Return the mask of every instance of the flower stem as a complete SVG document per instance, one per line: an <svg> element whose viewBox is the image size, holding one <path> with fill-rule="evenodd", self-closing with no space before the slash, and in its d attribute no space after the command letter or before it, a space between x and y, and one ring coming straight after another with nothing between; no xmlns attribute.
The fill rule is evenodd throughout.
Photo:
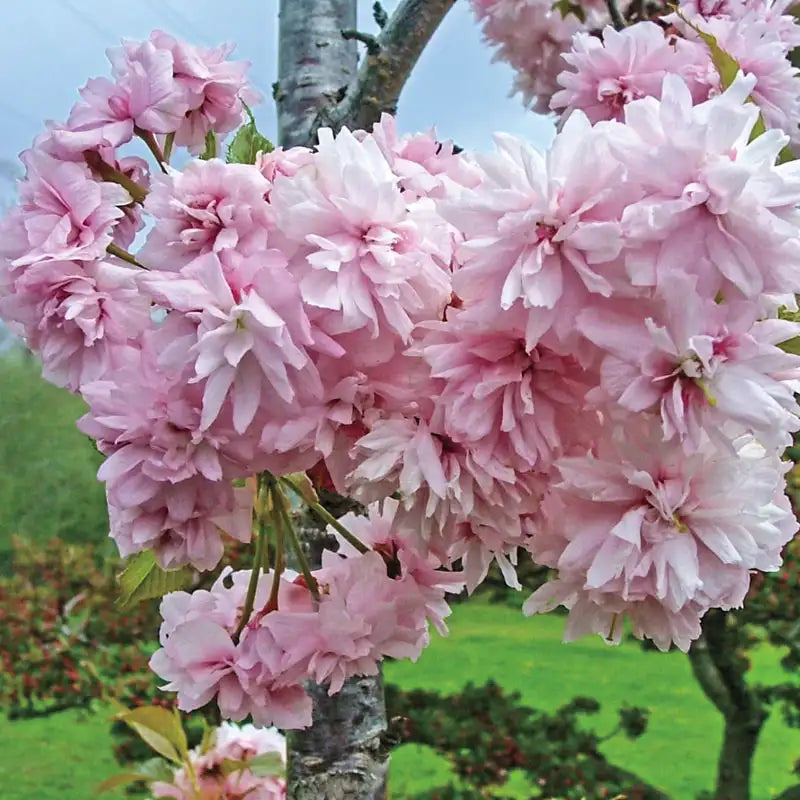
<svg viewBox="0 0 800 800"><path fill-rule="evenodd" d="M88 150L84 152L84 158L90 169L94 172L104 181L116 183L120 185L128 191L133 201L137 203L143 203L147 195L147 191L128 176L106 163L98 153L94 151Z"/></svg>
<svg viewBox="0 0 800 800"><path fill-rule="evenodd" d="M146 145L155 158L162 172L166 173L166 166L167 160L164 153L159 146L157 141L153 133L142 129L138 127L134 127L134 132Z"/></svg>
<svg viewBox="0 0 800 800"><path fill-rule="evenodd" d="M143 269L148 269L143 265L134 256L114 243L112 242L107 247L107 252L111 255L115 256L126 262Z"/></svg>
<svg viewBox="0 0 800 800"><path fill-rule="evenodd" d="M175 132L166 135L163 151L164 162L168 165L173 149L175 137Z"/></svg>
<svg viewBox="0 0 800 800"><path fill-rule="evenodd" d="M308 561L288 513L285 497L277 486L273 490L274 505L285 529L303 575L314 600L318 602L320 598L317 582L313 575Z"/></svg>
<svg viewBox="0 0 800 800"><path fill-rule="evenodd" d="M308 507L310 511L322 521L331 526L349 543L362 554L369 552L369 548L354 535L344 526L328 511L320 503L308 500L303 496L301 492L291 481L281 478L282 483L292 489Z"/></svg>
<svg viewBox="0 0 800 800"><path fill-rule="evenodd" d="M255 552L249 581L241 618L236 630L233 635L233 640L237 643L242 632L246 626L252 613L259 578L264 558L264 550L268 534L268 515L265 510L267 497L263 495L269 491L272 479L265 473L259 473L257 481L258 488L255 503L254 513L257 527Z"/></svg>
<svg viewBox="0 0 800 800"><path fill-rule="evenodd" d="M275 499L276 488L273 485L272 494L276 537L275 560L273 577L269 600L268 599L267 607L270 611L278 608L278 599L280 583L280 579L284 569L285 555L285 529L282 517L277 511L277 505Z"/></svg>

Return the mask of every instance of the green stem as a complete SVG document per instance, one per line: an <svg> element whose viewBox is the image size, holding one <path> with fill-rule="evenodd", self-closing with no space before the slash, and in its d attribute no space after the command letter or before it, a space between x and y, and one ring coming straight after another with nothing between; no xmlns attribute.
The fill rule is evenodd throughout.
<svg viewBox="0 0 800 800"><path fill-rule="evenodd" d="M275 487L273 490L273 496L274 504L282 521L289 538L290 543L297 559L302 573L314 600L318 602L320 598L318 586L316 580L313 575L308 561L288 513L284 496L279 488Z"/></svg>
<svg viewBox="0 0 800 800"><path fill-rule="evenodd" d="M165 163L169 163L173 149L175 137L175 133L170 133L166 135L164 148L163 152Z"/></svg>
<svg viewBox="0 0 800 800"><path fill-rule="evenodd" d="M157 140L152 132L135 127L134 132L146 145L155 158L162 172L166 173L165 165L167 161L164 153L159 146Z"/></svg>
<svg viewBox="0 0 800 800"><path fill-rule="evenodd" d="M369 552L370 549L354 535L344 526L328 511L320 503L307 500L302 493L291 481L281 478L281 482L292 490L308 507L320 520L331 526L349 543L362 554Z"/></svg>
<svg viewBox="0 0 800 800"><path fill-rule="evenodd" d="M238 643L240 637L249 620L252 613L260 574L264 558L264 550L267 538L267 520L264 511L265 500L264 493L269 491L270 481L264 474L259 474L257 481L258 485L254 512L257 523L256 544L254 557L244 605L242 611L242 615L236 630L233 635L233 640Z"/></svg>
<svg viewBox="0 0 800 800"><path fill-rule="evenodd" d="M102 180L119 184L128 191L134 202L142 204L147 196L147 191L128 176L106 163L96 151L84 151L84 157L86 162L92 171L96 173Z"/></svg>
<svg viewBox="0 0 800 800"><path fill-rule="evenodd" d="M273 578L270 595L267 605L268 609L273 610L278 608L278 598L280 583L280 579L284 569L285 535L285 529L282 517L279 513L275 513L276 544L274 569ZM273 503L273 508L277 508L275 497L277 490L273 485L272 495Z"/></svg>
<svg viewBox="0 0 800 800"><path fill-rule="evenodd" d="M114 243L112 242L107 247L107 252L111 255L115 256L126 262L143 269L147 269L144 265L139 262L134 256Z"/></svg>

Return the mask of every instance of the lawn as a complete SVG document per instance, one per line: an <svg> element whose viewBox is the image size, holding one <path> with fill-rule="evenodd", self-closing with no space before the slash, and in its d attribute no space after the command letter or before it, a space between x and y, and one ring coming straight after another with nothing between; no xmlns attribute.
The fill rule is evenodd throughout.
<svg viewBox="0 0 800 800"><path fill-rule="evenodd" d="M549 617L526 620L510 608L474 601L456 608L449 639L435 639L418 663L392 663L386 670L388 679L408 688L418 687L454 693L469 681L482 682L493 677L509 690L519 690L529 705L551 710L578 694L594 695L604 704L602 712L590 720L602 733L613 729L619 704L644 705L651 709L650 730L637 742L614 738L604 746L608 757L670 793L677 800L692 800L696 793L711 786L721 731L720 719L691 677L687 658L680 654L645 653L633 643L610 649L597 639L562 646L559 635L564 618ZM116 770L102 714L83 719L69 712L49 719L0 724L0 779L3 800L82 800L91 796L93 786ZM792 782L791 765L800 754L800 732L784 728L777 715L767 723L756 759L753 800L769 800ZM391 784L395 799L445 781L448 774L447 764L430 753L408 745L395 754ZM778 654L765 648L756 656L756 674L765 681L779 674Z"/></svg>

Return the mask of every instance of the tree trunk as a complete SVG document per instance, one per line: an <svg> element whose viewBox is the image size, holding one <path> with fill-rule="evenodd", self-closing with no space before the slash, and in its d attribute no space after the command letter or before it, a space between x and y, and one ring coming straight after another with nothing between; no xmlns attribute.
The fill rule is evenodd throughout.
<svg viewBox="0 0 800 800"><path fill-rule="evenodd" d="M313 701L313 725L307 730L290 732L287 741L287 797L291 800L381 800L385 799L389 757L381 742L387 726L381 675L374 678L358 678L347 681L339 695L328 696L326 688L313 684L306 685ZM323 107L336 101L356 74L358 57L355 41L343 38L340 31L356 27L356 0L281 0L279 23L279 80L274 92L278 109L279 141L282 146L312 145L314 123ZM318 566L323 534L310 522L300 530L313 567ZM336 509L328 502L328 509L338 517L345 509Z"/></svg>
<svg viewBox="0 0 800 800"><path fill-rule="evenodd" d="M749 800L752 763L758 739L765 717L761 714L752 715L746 711L737 711L725 719L724 739L718 762L717 785L715 793L715 800Z"/></svg>
<svg viewBox="0 0 800 800"><path fill-rule="evenodd" d="M724 737L718 760L715 800L750 800L750 786L752 763L760 732L768 713L761 698L748 686L745 677L748 666L738 654L741 647L741 630L736 617L718 610L708 611L703 621L703 634L692 645L689 656L694 675L706 695L720 712L724 720Z"/></svg>
<svg viewBox="0 0 800 800"><path fill-rule="evenodd" d="M307 731L292 732L289 737L288 796L291 800L383 800L386 796L389 756L383 742L386 726L386 716L381 675L374 677L359 677L347 681L339 694L329 697L325 687L314 685L306 687L314 700L314 723Z"/></svg>
<svg viewBox="0 0 800 800"><path fill-rule="evenodd" d="M273 90L278 110L279 143L283 146L315 145L316 131L323 123L337 129L344 125L367 128L378 120L382 110L395 108L398 96L423 48L455 0L402 0L380 36L380 56L366 59L359 74L357 40L343 36L341 31L357 29L357 0L280 0L279 20L278 81ZM289 800L378 800L385 798L390 754L384 742L387 725L381 674L374 677L350 679L337 696L329 697L324 686L308 685L313 701L313 724L308 730L289 733L287 744L288 771L287 794ZM313 566L317 566L324 534L307 522L302 540ZM348 499L333 495L320 499L335 517L350 510Z"/></svg>
<svg viewBox="0 0 800 800"><path fill-rule="evenodd" d="M279 141L282 146L312 145L312 130L317 116L324 106L336 101L355 76L358 64L357 42L342 37L341 31L356 28L356 0L281 0L279 15L278 82L275 91L278 113Z"/></svg>

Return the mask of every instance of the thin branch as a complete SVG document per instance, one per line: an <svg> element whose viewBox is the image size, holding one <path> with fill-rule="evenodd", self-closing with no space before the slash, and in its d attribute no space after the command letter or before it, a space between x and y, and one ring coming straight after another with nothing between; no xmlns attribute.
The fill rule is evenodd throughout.
<svg viewBox="0 0 800 800"><path fill-rule="evenodd" d="M388 14L381 3L377 0L373 4L373 19L380 29L384 29L388 21Z"/></svg>
<svg viewBox="0 0 800 800"><path fill-rule="evenodd" d="M107 247L107 252L112 255L126 262L143 269L148 269L143 265L134 256L111 241Z"/></svg>
<svg viewBox="0 0 800 800"><path fill-rule="evenodd" d="M366 54L355 81L348 86L345 96L338 104L324 108L317 117L311 132L314 137L320 127L329 126L337 130L344 125L354 129L366 129L379 120L382 112L395 113L400 94L422 52L455 0L402 0L377 37L376 43L380 51Z"/></svg>
<svg viewBox="0 0 800 800"><path fill-rule="evenodd" d="M373 35L353 29L341 30L342 37L347 40L354 40L362 43L366 45L368 55L376 55L380 53L381 47L377 38Z"/></svg>
<svg viewBox="0 0 800 800"><path fill-rule="evenodd" d="M689 653L689 660L695 677L706 695L723 716L727 717L733 710L733 705L727 689L709 652L708 645L704 635L692 643Z"/></svg>
<svg viewBox="0 0 800 800"><path fill-rule="evenodd" d="M606 0L606 5L613 25L616 30L622 30L628 25L622 13L616 0Z"/></svg>

